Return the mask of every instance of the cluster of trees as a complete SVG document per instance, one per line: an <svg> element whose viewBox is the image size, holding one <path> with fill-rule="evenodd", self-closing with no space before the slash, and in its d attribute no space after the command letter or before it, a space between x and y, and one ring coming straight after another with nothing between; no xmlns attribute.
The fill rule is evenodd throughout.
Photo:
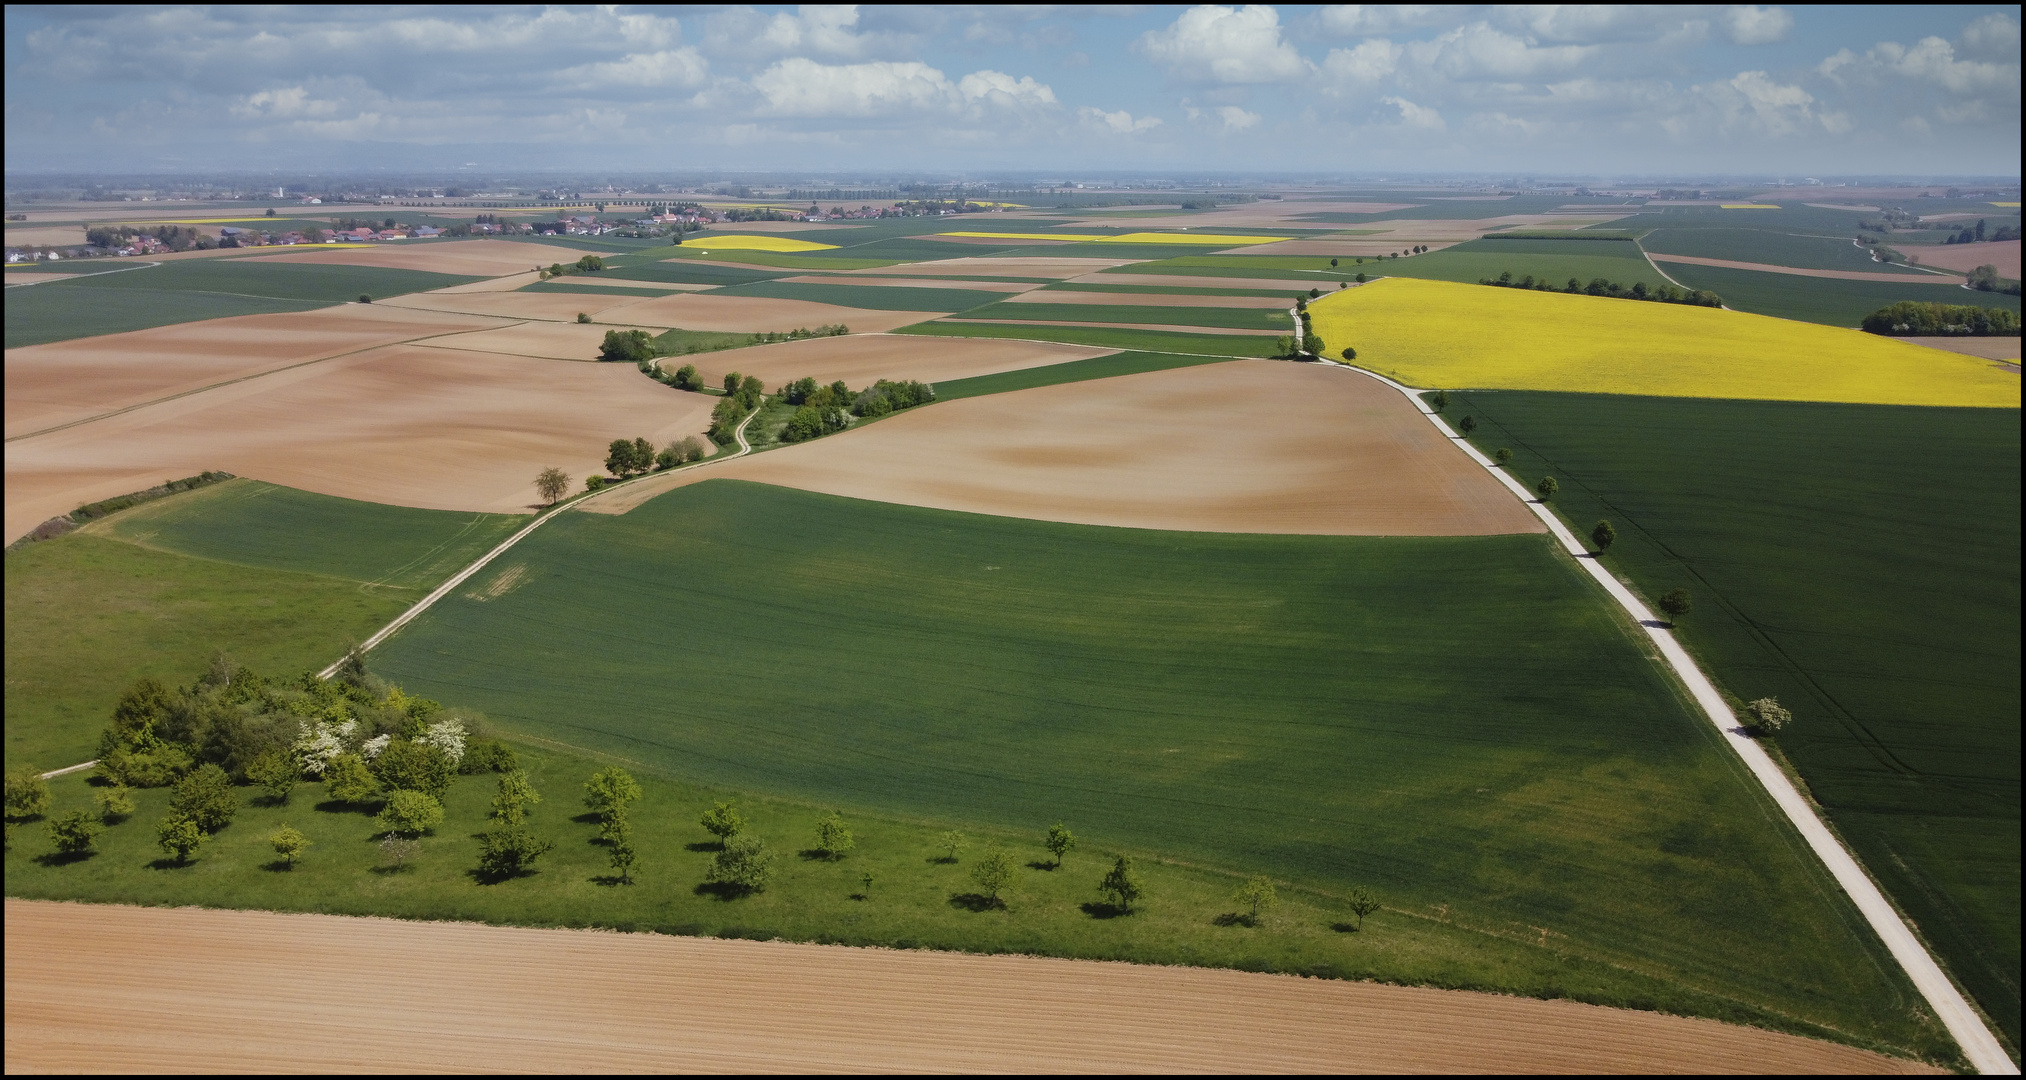
<svg viewBox="0 0 2026 1080"><path fill-rule="evenodd" d="M1952 305L1926 301L1901 301L1866 317L1861 325L1866 332L1889 336L2018 336L2021 332L2020 315L2009 310L1971 305Z"/></svg>
<svg viewBox="0 0 2026 1080"><path fill-rule="evenodd" d="M93 226L86 229L86 240L89 245L108 248L120 247L139 237L150 237L172 251L179 252L198 248L207 249L214 246L215 241L201 234L193 227L174 225L160 225L138 228L130 226Z"/></svg>
<svg viewBox="0 0 2026 1080"><path fill-rule="evenodd" d="M1296 296L1295 309L1300 329L1299 336L1283 335L1276 339L1276 356L1285 359L1298 359L1304 356L1321 357L1325 350L1325 343L1313 330L1311 315L1307 306L1308 297Z"/></svg>
<svg viewBox="0 0 2026 1080"><path fill-rule="evenodd" d="M703 392L704 383L695 364L685 364L671 375L654 366L647 366L648 373L659 380L678 389L694 392Z"/></svg>
<svg viewBox="0 0 2026 1080"><path fill-rule="evenodd" d="M723 384L725 395L713 409L712 422L706 433L714 441L720 445L730 445L734 440L734 433L740 423L760 405L765 396L763 383L756 377L733 372L725 376Z"/></svg>
<svg viewBox="0 0 2026 1080"><path fill-rule="evenodd" d="M1973 228L1967 227L1944 240L1944 244L1960 244L1977 242L2019 240L2021 236L2019 226L2001 226L1987 233L1987 220L1979 219Z"/></svg>
<svg viewBox="0 0 2026 1080"><path fill-rule="evenodd" d="M1593 279L1586 285L1573 276L1559 289L1546 279L1536 280L1529 274L1515 281L1510 271L1504 271L1496 278L1480 278L1480 285L1566 293L1711 307L1722 307L1722 300L1717 294L1703 290L1679 290L1670 284L1651 288L1643 282L1637 282L1629 288L1601 277Z"/></svg>
<svg viewBox="0 0 2026 1080"><path fill-rule="evenodd" d="M657 453L653 444L644 438L614 440L609 446L605 467L608 472L621 479L653 471L664 470L704 458L707 453L702 441L692 435L670 444ZM567 491L567 476L560 488Z"/></svg>
<svg viewBox="0 0 2026 1080"><path fill-rule="evenodd" d="M659 354L654 339L645 330L630 330L608 330L603 337L598 360L606 362L628 362L645 366ZM587 321L580 314L580 321Z"/></svg>
<svg viewBox="0 0 2026 1080"><path fill-rule="evenodd" d="M573 271L578 272L598 272L606 269L606 264L601 256L587 254L568 266L558 263L552 263L550 267L540 271L540 278L544 280L562 276Z"/></svg>
<svg viewBox="0 0 2026 1080"><path fill-rule="evenodd" d="M755 333L751 336L749 344L756 345L834 336L846 336L850 332L846 324L824 324L813 330L806 328L799 328L786 332L771 332Z"/></svg>
<svg viewBox="0 0 2026 1080"><path fill-rule="evenodd" d="M797 407L779 436L785 442L804 441L847 428L853 417L875 418L936 400L932 384L912 380L901 381L879 380L864 390L852 392L842 380L826 385L819 384L810 376L784 385L780 395L784 403Z"/></svg>
<svg viewBox="0 0 2026 1080"><path fill-rule="evenodd" d="M2016 296L2021 295L2021 281L2001 278L1995 266L1986 264L1976 267L1969 273L1967 283L1973 288L1981 291L2002 293Z"/></svg>

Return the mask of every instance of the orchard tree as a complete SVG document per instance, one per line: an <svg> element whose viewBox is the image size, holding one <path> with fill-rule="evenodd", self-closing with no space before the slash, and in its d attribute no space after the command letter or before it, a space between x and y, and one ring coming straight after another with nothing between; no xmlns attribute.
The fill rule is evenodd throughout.
<svg viewBox="0 0 2026 1080"><path fill-rule="evenodd" d="M553 466L544 469L539 473L535 481L535 485L540 498L552 505L569 492L571 477L561 469Z"/></svg>
<svg viewBox="0 0 2026 1080"><path fill-rule="evenodd" d="M348 753L332 759L326 766L323 773L326 786L331 799L338 802L355 805L371 801L379 795L381 786L360 756Z"/></svg>
<svg viewBox="0 0 2026 1080"><path fill-rule="evenodd" d="M285 805L293 788L302 778L301 764L292 753L277 749L260 754L246 769L247 778L266 791L270 800L279 805Z"/></svg>
<svg viewBox="0 0 2026 1080"><path fill-rule="evenodd" d="M176 784L170 802L171 813L191 821L207 833L215 832L229 823L238 808L239 802L228 775L216 764L207 763L186 776Z"/></svg>
<svg viewBox="0 0 2026 1080"><path fill-rule="evenodd" d="M95 853L97 839L105 826L98 817L85 810L76 810L52 819L46 826L57 855L79 857Z"/></svg>
<svg viewBox="0 0 2026 1080"><path fill-rule="evenodd" d="M637 862L637 853L632 841L629 829L622 828L618 836L612 838L608 850L611 867L618 873L621 884L632 884L630 873L631 867Z"/></svg>
<svg viewBox="0 0 2026 1080"><path fill-rule="evenodd" d="M699 822L704 829L718 838L721 852L726 844L745 827L745 821L730 802L715 802L711 810L707 811L700 817Z"/></svg>
<svg viewBox="0 0 2026 1080"><path fill-rule="evenodd" d="M1277 891L1269 879L1263 875L1255 875L1242 884L1233 896L1237 902L1248 907L1244 920L1248 926L1257 926L1264 911L1270 911L1278 902Z"/></svg>
<svg viewBox="0 0 2026 1080"><path fill-rule="evenodd" d="M104 821L109 824L116 823L135 813L135 805L129 789L123 784L114 784L95 793L95 802Z"/></svg>
<svg viewBox="0 0 2026 1080"><path fill-rule="evenodd" d="M1600 519L1593 528L1590 535L1600 554L1608 549L1615 540L1615 530L1608 520Z"/></svg>
<svg viewBox="0 0 2026 1080"><path fill-rule="evenodd" d="M855 846L854 837L841 816L834 812L819 821L816 828L816 849L824 858L832 860L839 858L843 852Z"/></svg>
<svg viewBox="0 0 2026 1080"><path fill-rule="evenodd" d="M1753 719L1755 726L1768 733L1775 733L1783 729L1791 720L1791 713L1780 705L1775 697L1767 697L1751 701L1745 709Z"/></svg>
<svg viewBox="0 0 2026 1080"><path fill-rule="evenodd" d="M204 831L193 821L186 817L173 813L158 822L157 831L158 845L180 865L186 865L191 856L206 839Z"/></svg>
<svg viewBox="0 0 2026 1080"><path fill-rule="evenodd" d="M504 880L525 873L539 857L553 848L553 841L534 836L517 824L493 829L481 835L481 850L479 868L481 876L496 881Z"/></svg>
<svg viewBox="0 0 2026 1080"><path fill-rule="evenodd" d="M1380 909L1379 901L1369 890L1362 886L1352 888L1347 898L1349 908L1357 918L1357 927L1361 931L1363 919Z"/></svg>
<svg viewBox="0 0 2026 1080"><path fill-rule="evenodd" d="M615 766L594 773L586 783L584 800L586 807L599 816L601 824L601 839L615 843L617 835L625 830L627 805L643 796L637 781L623 768Z"/></svg>
<svg viewBox="0 0 2026 1080"><path fill-rule="evenodd" d="M1063 862L1063 858L1067 851L1073 849L1078 841L1071 831L1067 829L1063 823L1059 822L1049 830L1044 840L1044 846L1054 857L1054 866L1060 868Z"/></svg>
<svg viewBox="0 0 2026 1080"><path fill-rule="evenodd" d="M1003 850L993 849L971 869L970 875L975 884L984 891L990 906L1004 907L1000 894L1013 879L1015 872L1015 862L1012 856Z"/></svg>
<svg viewBox="0 0 2026 1080"><path fill-rule="evenodd" d="M436 798L420 791L402 789L393 791L376 820L376 825L385 832L416 836L429 831L444 821L444 809Z"/></svg>
<svg viewBox="0 0 2026 1080"><path fill-rule="evenodd" d="M1127 855L1121 855L1100 883L1100 892L1107 897L1112 906L1125 913L1130 913L1130 904L1141 898L1144 893L1143 885L1135 870L1132 858Z"/></svg>
<svg viewBox="0 0 2026 1080"><path fill-rule="evenodd" d="M774 854L759 837L748 835L732 835L724 841L706 876L706 881L738 894L748 894L763 891L772 879Z"/></svg>
<svg viewBox="0 0 2026 1080"><path fill-rule="evenodd" d="M292 870L312 843L304 834L290 826L283 826L270 835L268 839L274 851L281 859L288 869Z"/></svg>
<svg viewBox="0 0 2026 1080"><path fill-rule="evenodd" d="M961 831L955 830L950 830L943 833L938 840L938 846L946 851L945 855L940 861L953 864L959 861L957 853L967 845L967 839Z"/></svg>
<svg viewBox="0 0 2026 1080"><path fill-rule="evenodd" d="M1509 464L1513 456L1513 452L1510 448L1504 447L1500 447L1495 452L1494 459L1497 464L1502 467Z"/></svg>
<svg viewBox="0 0 2026 1080"><path fill-rule="evenodd" d="M4 795L5 818L10 821L28 820L38 816L48 809L51 797L47 782L33 766L25 766L8 773L5 780Z"/></svg>
<svg viewBox="0 0 2026 1080"><path fill-rule="evenodd" d="M507 828L518 828L525 821L528 807L541 801L541 797L532 785L524 770L515 769L500 776L496 793L491 803L491 817Z"/></svg>

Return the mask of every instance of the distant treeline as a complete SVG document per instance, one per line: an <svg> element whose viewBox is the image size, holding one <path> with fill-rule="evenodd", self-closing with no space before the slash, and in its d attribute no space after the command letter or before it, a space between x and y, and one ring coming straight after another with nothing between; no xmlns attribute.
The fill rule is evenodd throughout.
<svg viewBox="0 0 2026 1080"><path fill-rule="evenodd" d="M1976 267L1968 275L1967 282L1971 287L1980 291L2001 293L2017 296L2021 295L2021 281L1999 277L1995 266L1986 264Z"/></svg>
<svg viewBox="0 0 2026 1080"><path fill-rule="evenodd" d="M208 248L216 244L211 238L201 235L196 229L177 225L161 225L139 229L129 226L93 226L86 230L87 245L109 248L122 247L129 241L142 236L151 237L172 251L179 252L201 247Z"/></svg>
<svg viewBox="0 0 2026 1080"><path fill-rule="evenodd" d="M2021 316L2008 310L1970 305L1953 305L1924 301L1902 301L1874 313L1863 320L1862 329L1870 333L1888 336L2021 336Z"/></svg>
<svg viewBox="0 0 2026 1080"><path fill-rule="evenodd" d="M1966 227L1942 242L1949 245L1979 242L2015 241L2022 238L2019 226L2001 226L1987 233L1987 221L1981 218L1974 227Z"/></svg>
<svg viewBox="0 0 2026 1080"><path fill-rule="evenodd" d="M1546 279L1537 281L1529 274L1515 281L1510 271L1504 271L1496 278L1479 279L1481 285L1586 295L1711 307L1722 307L1722 300L1717 294L1703 290L1679 290L1669 284L1651 288L1643 282L1636 282L1629 288L1603 278L1594 278L1586 285L1573 276L1559 289Z"/></svg>
<svg viewBox="0 0 2026 1080"><path fill-rule="evenodd" d="M1485 234L1481 239L1490 240L1576 240L1634 241L1640 233L1623 230L1513 230Z"/></svg>

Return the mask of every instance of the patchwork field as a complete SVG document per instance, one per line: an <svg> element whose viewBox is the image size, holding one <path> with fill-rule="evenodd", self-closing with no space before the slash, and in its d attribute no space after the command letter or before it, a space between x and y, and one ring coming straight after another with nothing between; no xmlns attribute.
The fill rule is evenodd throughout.
<svg viewBox="0 0 2026 1080"><path fill-rule="evenodd" d="M9 440L58 425L278 369L387 344L499 325L496 321L457 315L415 312L372 305L350 304L307 312L250 316L204 321L8 350L5 365L5 432Z"/></svg>
<svg viewBox="0 0 2026 1080"><path fill-rule="evenodd" d="M1618 523L1609 559L1651 596L1685 586L1697 600L1680 633L1737 700L1776 695L1797 718L1777 740L1837 827L2015 1046L2020 1038L2019 771L2020 422L2017 409L1927 409L1761 402L1688 401L1584 394L1452 393L1451 415L1475 414L1479 448L1513 447L1515 475L1532 484L1543 472L1559 477L1558 509L1581 528L1604 516Z"/></svg>
<svg viewBox="0 0 2026 1080"><path fill-rule="evenodd" d="M308 1057L333 1070L371 1070L394 1058L414 1069L455 1071L470 1065L473 1040L527 1071L1274 1071L1495 1071L1904 1072L1908 1063L1849 1048L1702 1021L1553 1002L1223 971L1086 964L1017 956L992 957L278 914L37 903L7 901L7 1070L48 1073L78 1069L287 1071ZM184 1001L207 1014L238 1017L230 1033L193 1034L136 996L189 977L193 966L207 974ZM406 1021L425 1012L445 1026L418 1034ZM278 976L317 971L314 984ZM332 1010L332 998L371 1006ZM1036 1044L1037 1027L1057 1034Z"/></svg>
<svg viewBox="0 0 2026 1080"><path fill-rule="evenodd" d="M910 276L943 275L988 278L998 277L1039 279L1070 278L1126 264L1129 260L1092 258L1007 257L1003 258L945 258L908 265L905 273ZM893 275L893 270L851 270L853 276Z"/></svg>
<svg viewBox="0 0 2026 1080"><path fill-rule="evenodd" d="M1921 265L1942 268L1965 273L1981 265L1993 265L2001 277L2017 280L2021 277L2021 240L2011 240L1951 245L1939 245L1907 246L1904 250L1907 255L1918 258Z"/></svg>
<svg viewBox="0 0 2026 1080"><path fill-rule="evenodd" d="M671 390L644 378L629 365L580 364L401 344L370 350L138 409L92 423L9 443L6 461L6 529L9 542L48 518L88 501L143 489L170 477L217 469L336 496L440 509L518 513L536 503L532 478L552 464L580 478L600 471L607 441L641 435L660 445L705 430L713 399Z"/></svg>
<svg viewBox="0 0 2026 1080"><path fill-rule="evenodd" d="M712 294L680 294L649 300L634 300L602 311L602 320L698 330L747 332L781 332L841 323L858 333L879 332L935 318L936 311L871 310L789 299Z"/></svg>
<svg viewBox="0 0 2026 1080"><path fill-rule="evenodd" d="M1284 312L1293 305L1288 296L1275 297L1196 295L1166 295L1155 293L1138 293L1092 292L1063 289L1042 289L1011 298L1005 303L1031 303L1059 305L1117 306L1123 303L1136 307L1217 308L1258 309Z"/></svg>
<svg viewBox="0 0 2026 1080"><path fill-rule="evenodd" d="M510 292L433 292L397 297L383 302L388 305L416 310L441 311L517 319L574 322L580 312L597 317L607 310L640 303L641 297L617 292L611 294L530 292L522 290ZM634 323L655 326L672 326L676 324L634 317L603 320L618 323Z"/></svg>
<svg viewBox="0 0 2026 1080"><path fill-rule="evenodd" d="M718 385L731 370L760 378L767 387L775 389L794 379L810 377L824 383L841 380L854 388L868 386L880 379L925 381L933 384L992 373L1064 363L1107 354L1111 350L1027 341L852 334L692 355L663 361L664 368L671 371L683 363L695 363L707 384Z"/></svg>
<svg viewBox="0 0 2026 1080"><path fill-rule="evenodd" d="M431 339L423 344L433 347L565 360L595 361L599 357L604 335L614 330L625 331L638 329L653 335L659 331L652 327L633 327L608 323L588 324L548 322L525 322L519 324L467 333L457 333Z"/></svg>
<svg viewBox="0 0 2026 1080"><path fill-rule="evenodd" d="M264 263L308 263L320 265L348 265L382 267L491 278L531 271L562 260L556 248L541 244L494 239L385 243L326 252L314 248L277 255L256 256L253 261Z"/></svg>
<svg viewBox="0 0 2026 1080"><path fill-rule="evenodd" d="M1731 260L1654 253L1649 257L1656 263L1692 265L1840 280L1882 282L1904 286L1933 285L1959 287L1963 279L1931 274L1916 276L1903 270L1889 272L1787 267Z"/></svg>
<svg viewBox="0 0 2026 1080"><path fill-rule="evenodd" d="M1237 361L978 397L896 415L868 428L693 474L696 479L735 478L883 502L1086 524L1213 532L1445 536L1541 532L1538 521L1391 389L1362 375L1283 363ZM657 482L595 500L615 512L652 495ZM669 487L694 481L674 475Z"/></svg>
<svg viewBox="0 0 2026 1080"><path fill-rule="evenodd" d="M1685 286L1717 292L1735 310L1838 327L1858 327L1864 317L1895 302L1910 299L2021 310L2019 297L1955 287L1949 280L1928 274L1908 278L1905 283L1803 277L1784 272L1765 272L1722 267L1668 263L1668 274Z"/></svg>
<svg viewBox="0 0 2026 1080"><path fill-rule="evenodd" d="M1359 364L1415 386L1555 390L1671 396L1950 406L2018 406L2019 376L1986 363L1868 334L1700 307L1402 279L1388 279L1329 295L1311 305L1315 329L1333 354L1346 345L1357 348Z"/></svg>

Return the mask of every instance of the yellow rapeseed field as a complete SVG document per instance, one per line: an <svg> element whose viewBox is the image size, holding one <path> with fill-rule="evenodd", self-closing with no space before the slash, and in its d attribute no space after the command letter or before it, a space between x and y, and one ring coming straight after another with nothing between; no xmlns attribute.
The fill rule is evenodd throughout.
<svg viewBox="0 0 2026 1080"><path fill-rule="evenodd" d="M703 251L722 250L752 250L782 252L799 252L836 249L836 245L830 245L770 235L734 234L701 236L685 241L685 246Z"/></svg>
<svg viewBox="0 0 2026 1080"><path fill-rule="evenodd" d="M1291 238L1275 236L1253 236L1195 233L1167 233L1139 232L1124 234L1020 233L992 232L949 232L938 235L958 237L1040 241L1071 241L1146 244L1182 244L1208 246L1233 246L1262 244L1283 241Z"/></svg>
<svg viewBox="0 0 2026 1080"><path fill-rule="evenodd" d="M1328 295L1310 303L1313 325L1333 359L1348 345L1358 350L1356 363L1415 387L1517 389L1666 396L1914 405L2019 407L2022 377L1983 360L1851 330L1718 309L1400 278L1388 278Z"/></svg>

